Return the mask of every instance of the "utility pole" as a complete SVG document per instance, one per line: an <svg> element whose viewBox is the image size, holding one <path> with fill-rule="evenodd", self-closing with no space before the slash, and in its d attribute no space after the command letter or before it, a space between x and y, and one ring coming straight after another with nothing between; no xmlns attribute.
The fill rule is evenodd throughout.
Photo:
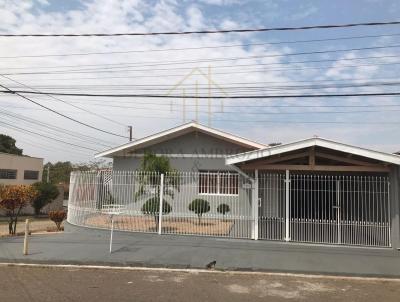
<svg viewBox="0 0 400 302"><path fill-rule="evenodd" d="M133 127L132 126L128 126L129 134L129 141L132 141L133 129Z"/></svg>
<svg viewBox="0 0 400 302"><path fill-rule="evenodd" d="M186 121L186 97L185 88L183 88L183 123L187 122Z"/></svg>
<svg viewBox="0 0 400 302"><path fill-rule="evenodd" d="M195 106L196 107L195 110L196 111L195 114L195 120L197 124L198 122L198 108L199 110L198 105L198 82L196 79L196 85L195 87L196 91Z"/></svg>
<svg viewBox="0 0 400 302"><path fill-rule="evenodd" d="M211 124L211 67L209 64L208 69L208 125L210 128Z"/></svg>
<svg viewBox="0 0 400 302"><path fill-rule="evenodd" d="M48 183L49 183L50 169L50 164L48 164L47 169L47 180L46 178L47 182Z"/></svg>

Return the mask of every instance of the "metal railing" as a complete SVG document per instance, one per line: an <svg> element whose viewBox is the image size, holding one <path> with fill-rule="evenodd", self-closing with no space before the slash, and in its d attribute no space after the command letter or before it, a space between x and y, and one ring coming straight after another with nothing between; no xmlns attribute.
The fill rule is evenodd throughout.
<svg viewBox="0 0 400 302"><path fill-rule="evenodd" d="M138 232L147 232L163 234L195 235L237 238L251 238L252 232L251 198L252 190L249 180L235 173L218 173L218 180L213 174L200 172L183 172L162 174L137 172L115 172L106 178L101 172L75 172L71 174L69 207L67 221L77 225L98 228L110 228L110 222L109 215L103 210L116 205L124 209L123 213L114 216L114 229ZM218 188L218 194L214 193Z"/></svg>
<svg viewBox="0 0 400 302"><path fill-rule="evenodd" d="M370 175L364 176L308 174L263 173L257 174L254 179L231 172L180 172L163 174L134 171L124 172L115 171L106 173L101 172L72 172L71 177L67 222L82 226L110 229L111 223L109 209L120 209L119 213L113 216L113 228L118 230L155 233L273 240L330 244L389 247L391 243L390 238L390 212L389 181L388 177Z"/></svg>
<svg viewBox="0 0 400 302"><path fill-rule="evenodd" d="M380 176L323 175L319 174L292 174L287 177L285 174L274 173L264 173L259 176L259 195L260 199L259 216L259 235L261 239L333 244L390 247L390 214L389 181L388 177Z"/></svg>

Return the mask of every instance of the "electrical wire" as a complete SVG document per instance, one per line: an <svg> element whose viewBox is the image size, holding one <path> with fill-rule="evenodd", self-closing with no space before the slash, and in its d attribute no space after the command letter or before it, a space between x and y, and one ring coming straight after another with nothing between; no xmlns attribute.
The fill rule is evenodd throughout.
<svg viewBox="0 0 400 302"><path fill-rule="evenodd" d="M169 35L180 35L203 34L215 34L238 33L258 32L281 31L293 31L317 29L347 28L354 27L399 25L400 21L390 21L386 22L370 22L358 23L336 24L317 25L294 27L281 27L259 28L238 29L216 30L185 31L156 32L133 32L111 33L63 33L37 34L33 33L29 34L8 34L4 33L0 34L0 37L99 37L122 36L146 36Z"/></svg>
<svg viewBox="0 0 400 302"><path fill-rule="evenodd" d="M272 45L291 44L302 43L310 43L330 41L347 40L388 37L400 36L400 33L395 33L393 34L367 35L357 36L338 37L334 38L316 39L304 40L284 41L272 42L254 43L250 43L227 45L220 45L197 47L176 48L158 49L149 49L118 51L93 52L77 53L52 54L32 55L6 56L0 56L0 59L34 58L55 57L77 56L100 55L117 54L140 53L162 52L175 51L180 51L210 49L230 48L241 47L259 46ZM81 65L84 66L90 66L88 65Z"/></svg>
<svg viewBox="0 0 400 302"><path fill-rule="evenodd" d="M125 136L124 136L108 131L98 128L88 124L75 119L57 111L41 104L19 93L14 90L11 90L5 86L1 84L0 83L0 87L6 89L6 92L11 93L17 95L22 98L31 102L56 114L65 118L92 129L105 133L115 136L126 138L129 138ZM40 92L38 92L34 92L37 94L44 94ZM43 93L46 95L48 95L47 93Z"/></svg>
<svg viewBox="0 0 400 302"><path fill-rule="evenodd" d="M89 97L102 97L125 98L137 97L142 98L165 98L172 99L170 98L185 99L207 99L211 98L208 96L184 95L186 96L178 95L147 94L101 94L79 93L71 93L53 92L49 91L43 92L12 90L8 89L7 91L0 91L0 93L11 94L15 94L19 95L22 93L26 94L43 95L49 95L47 94L56 95L70 96ZM308 98L331 97L347 97L370 96L396 96L400 95L400 92L379 92L375 93L354 93L332 94L292 94L270 95L244 95L222 96L212 96L213 99L258 99L281 98ZM1 84L0 86L4 88Z"/></svg>

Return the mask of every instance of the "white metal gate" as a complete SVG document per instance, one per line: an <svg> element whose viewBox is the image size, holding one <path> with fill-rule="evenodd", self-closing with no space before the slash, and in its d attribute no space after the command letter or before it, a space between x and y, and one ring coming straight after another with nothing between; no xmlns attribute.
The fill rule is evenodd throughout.
<svg viewBox="0 0 400 302"><path fill-rule="evenodd" d="M381 246L386 247L390 246L390 213L389 180L387 176L357 175L292 174L274 173L263 173L258 176L259 190L259 238L261 239L332 244L369 246Z"/></svg>

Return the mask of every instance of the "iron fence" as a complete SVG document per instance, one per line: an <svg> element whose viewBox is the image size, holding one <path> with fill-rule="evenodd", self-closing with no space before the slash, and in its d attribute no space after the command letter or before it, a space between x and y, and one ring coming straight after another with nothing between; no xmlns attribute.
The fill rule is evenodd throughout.
<svg viewBox="0 0 400 302"><path fill-rule="evenodd" d="M106 171L99 172L72 172L71 177L67 222L81 226L110 229L112 220L114 229L137 232L257 239L331 244L390 247L390 212L389 181L388 177L371 175L365 176L275 173L262 173L252 178L230 172L181 172L162 174L157 173ZM111 211L118 208L118 213Z"/></svg>

